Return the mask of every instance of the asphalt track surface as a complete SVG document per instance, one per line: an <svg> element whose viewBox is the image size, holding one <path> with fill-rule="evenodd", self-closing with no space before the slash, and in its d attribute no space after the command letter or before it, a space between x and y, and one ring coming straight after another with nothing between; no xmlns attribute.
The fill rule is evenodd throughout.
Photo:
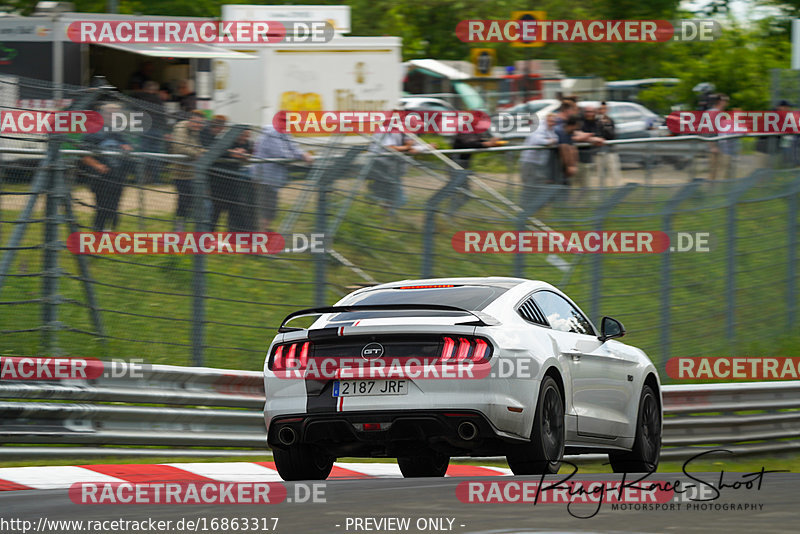
<svg viewBox="0 0 800 534"><path fill-rule="evenodd" d="M152 519L176 521L180 519L254 517L280 518L275 532L290 534L332 534L356 532L452 532L461 534L549 532L627 532L657 533L666 532L739 533L758 534L800 532L800 501L798 497L799 473L769 473L764 476L761 489L724 489L718 499L706 503L720 509L702 510L688 509L655 511L613 510L611 504L605 504L590 518L574 518L565 504L473 504L460 502L456 496L456 486L463 481L538 481L539 477L500 477L413 479L389 478L327 481L325 488L325 503L307 503L287 502L263 505L87 505L72 503L66 489L50 490L8 491L0 493L0 521L14 518L37 523L42 516L48 519L111 520L120 518L134 520ZM347 526L347 519L397 517L410 519L410 529L357 529ZM453 528L433 529L415 522L427 518L451 518ZM691 482L684 475L656 473L649 480ZM592 515L597 504L582 504L571 509L575 515ZM764 505L758 511L725 510L719 505ZM572 480L610 480L617 475L576 475ZM724 473L726 483L741 480L742 474ZM693 475L709 481L719 479L719 473ZM291 498L298 484L286 483L287 495ZM244 532L240 529L209 529L204 532ZM6 522L3 534L19 533ZM159 532L166 534L190 532L173 528ZM60 534L75 531L50 529L47 533ZM105 530L102 534L133 530Z"/></svg>

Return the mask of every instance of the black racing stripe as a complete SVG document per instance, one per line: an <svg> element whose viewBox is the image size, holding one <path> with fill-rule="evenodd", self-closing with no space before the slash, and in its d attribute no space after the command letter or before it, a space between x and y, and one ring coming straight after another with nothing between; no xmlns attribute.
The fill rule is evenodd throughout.
<svg viewBox="0 0 800 534"><path fill-rule="evenodd" d="M306 413L331 413L337 411L338 398L332 396L333 388L333 380L322 381L318 380L306 380L307 404Z"/></svg>

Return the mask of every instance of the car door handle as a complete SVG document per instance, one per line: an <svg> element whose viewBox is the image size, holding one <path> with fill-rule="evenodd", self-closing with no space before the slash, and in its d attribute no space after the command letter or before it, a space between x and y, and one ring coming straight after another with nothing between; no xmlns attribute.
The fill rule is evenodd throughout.
<svg viewBox="0 0 800 534"><path fill-rule="evenodd" d="M571 357L572 361L580 361L581 357L583 353L575 349L574 349L566 351L562 351L562 355Z"/></svg>

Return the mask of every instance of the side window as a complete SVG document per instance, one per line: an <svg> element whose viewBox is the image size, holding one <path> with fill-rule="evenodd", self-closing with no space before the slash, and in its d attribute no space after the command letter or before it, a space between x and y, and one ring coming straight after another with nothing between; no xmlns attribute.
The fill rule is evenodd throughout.
<svg viewBox="0 0 800 534"><path fill-rule="evenodd" d="M621 105L619 111L620 120L624 122L630 122L638 120L641 120L641 112L635 107L631 105Z"/></svg>
<svg viewBox="0 0 800 534"><path fill-rule="evenodd" d="M553 329L568 332L590 335L594 335L593 328L581 312L561 296L550 291L539 291L532 296L532 298L544 314L549 324Z"/></svg>
<svg viewBox="0 0 800 534"><path fill-rule="evenodd" d="M532 298L527 298L517 309L517 311L520 316L527 321L532 323L544 326L549 326L544 316L535 303Z"/></svg>

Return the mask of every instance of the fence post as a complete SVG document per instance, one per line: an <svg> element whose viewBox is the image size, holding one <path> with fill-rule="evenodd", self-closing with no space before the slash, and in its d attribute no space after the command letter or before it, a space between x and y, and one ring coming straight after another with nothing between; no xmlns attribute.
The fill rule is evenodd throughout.
<svg viewBox="0 0 800 534"><path fill-rule="evenodd" d="M552 200L556 197L557 193L563 189L562 186L549 186L542 186L537 189L541 192L530 206L524 206L516 221L516 229L521 232L526 230L528 222L528 218L532 216ZM514 276L522 278L524 274L525 255L518 250L514 258Z"/></svg>
<svg viewBox="0 0 800 534"><path fill-rule="evenodd" d="M64 192L58 176L63 177L64 168L60 161L60 142L55 136L51 136L48 142L45 170L46 175L45 196L45 220L43 250L42 311L43 333L43 346L46 353L53 355L60 355L60 350L58 346L58 331L61 327L58 318L58 308L61 298L58 292L59 286L60 270L58 260L58 255L63 245L58 239L60 223L59 206L63 204L63 198Z"/></svg>
<svg viewBox="0 0 800 534"><path fill-rule="evenodd" d="M635 183L628 183L616 191L605 201L598 207L593 218L595 226L594 231L601 232L606 218L608 214L612 209L635 189L639 186ZM591 320L596 321L599 317L601 294L602 264L602 253L597 253L592 255L591 277Z"/></svg>
<svg viewBox="0 0 800 534"><path fill-rule="evenodd" d="M135 173L138 192L138 210L139 216L138 227L140 231L145 231L145 214L144 210L145 200L145 191L144 193L145 179L144 173L146 162L147 160L140 156L135 159Z"/></svg>
<svg viewBox="0 0 800 534"><path fill-rule="evenodd" d="M214 142L194 164L194 174L192 186L192 209L195 220L194 231L199 232L206 232L211 230L211 201L208 192L208 177L209 171L214 162L224 154L226 150L232 146L245 128L243 125L234 125L218 138ZM204 254L195 254L193 258L192 279L193 303L192 310L192 360L194 366L204 366L205 329L206 269L207 260Z"/></svg>
<svg viewBox="0 0 800 534"><path fill-rule="evenodd" d="M320 176L318 182L318 189L317 208L315 216L315 232L323 235L324 253L316 252L313 258L314 270L314 298L315 306L321 307L326 305L327 275L327 254L332 236L328 235L328 196L330 192L332 183L335 179L335 173L327 172Z"/></svg>
<svg viewBox="0 0 800 534"><path fill-rule="evenodd" d="M772 174L768 171L757 170L734 187L729 194L726 221L727 250L726 267L727 272L726 281L726 338L730 341L734 338L735 330L735 308L736 300L735 296L736 286L736 238L737 226L736 221L737 205L739 198L765 174Z"/></svg>
<svg viewBox="0 0 800 534"><path fill-rule="evenodd" d="M669 248L662 253L661 272L661 339L660 344L662 357L659 362L659 366L669 358L671 351L671 277L672 271L671 264L672 252ZM667 203L662 212L663 216L662 231L671 237L673 217L678 206L684 201L694 195L696 190L704 180L696 179L682 186L678 191Z"/></svg>
<svg viewBox="0 0 800 534"><path fill-rule="evenodd" d="M435 217L440 203L451 195L467 181L471 172L466 169L460 169L450 168L450 180L426 202L426 212L423 235L423 250L421 272L423 278L433 276L433 266L435 227Z"/></svg>
<svg viewBox="0 0 800 534"><path fill-rule="evenodd" d="M800 199L800 179L796 179L794 188L788 198L787 243L787 330L792 330L796 322L797 300L797 264L798 258L797 251L798 233L800 233L800 224L798 224L798 206Z"/></svg>

